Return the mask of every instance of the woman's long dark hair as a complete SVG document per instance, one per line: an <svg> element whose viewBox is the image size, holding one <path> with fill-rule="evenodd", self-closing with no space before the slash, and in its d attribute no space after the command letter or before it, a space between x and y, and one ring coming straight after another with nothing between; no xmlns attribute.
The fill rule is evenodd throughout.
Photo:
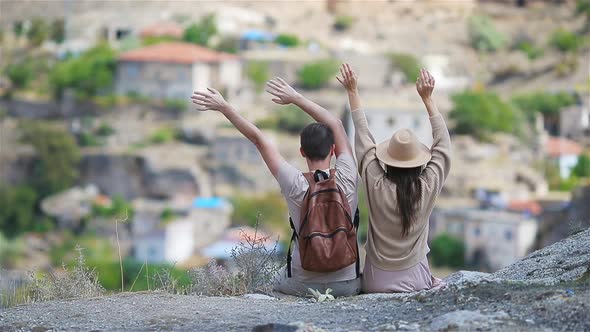
<svg viewBox="0 0 590 332"><path fill-rule="evenodd" d="M422 188L419 177L423 167L407 168L400 168L386 165L386 178L396 184L396 188L397 200L402 223L402 236L404 237L408 235L411 225L415 221L420 205L422 193Z"/></svg>

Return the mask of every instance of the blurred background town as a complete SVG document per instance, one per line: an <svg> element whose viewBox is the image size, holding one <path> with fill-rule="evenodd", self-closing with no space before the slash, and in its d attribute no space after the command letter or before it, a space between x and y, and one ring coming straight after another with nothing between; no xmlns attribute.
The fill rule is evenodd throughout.
<svg viewBox="0 0 590 332"><path fill-rule="evenodd" d="M188 101L192 91L212 86L222 92L239 111L271 135L288 161L305 170L305 162L299 155L298 131L313 120L294 107L274 105L264 90L265 81L280 76L340 118L353 138L346 95L335 78L339 64L348 61L360 76L361 99L374 135L379 142L399 128L413 128L426 145L432 142L429 120L413 86L420 67L428 68L436 78L435 100L449 123L453 144L452 170L430 221L430 261L439 277L461 268L494 272L533 251L590 226L590 0L543 0L267 1L186 1L0 0L0 287L25 277L27 271L58 270L75 262L77 245L81 246L88 265L96 269L102 286L113 291L121 288L120 254L126 290L136 278L134 291L148 288L149 278L136 276L170 266L179 277L189 268L202 266L212 259L225 263L245 234L252 234L259 219L258 236L267 237L270 248L277 242L281 260L289 234L288 213L276 183L253 145L214 112L198 112ZM364 242L367 225L367 207L361 192L361 238Z"/></svg>

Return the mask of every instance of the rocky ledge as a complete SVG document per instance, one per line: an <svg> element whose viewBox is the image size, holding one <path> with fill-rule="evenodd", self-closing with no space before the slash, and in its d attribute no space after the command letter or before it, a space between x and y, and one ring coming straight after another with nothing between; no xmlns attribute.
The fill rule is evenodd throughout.
<svg viewBox="0 0 590 332"><path fill-rule="evenodd" d="M421 330L431 331L468 330L519 331L523 330L590 331L590 228L555 244L530 254L522 260L493 274L464 271L458 272L446 278L447 286L440 289L407 294L369 294L348 298L339 298L332 302L316 303L306 299L290 298L278 299L261 295L250 295L242 297L206 297L173 295L155 292L119 294L107 297L47 302L7 309L0 313L0 331L42 331L159 330L224 331L228 330L259 331L348 331L352 330L369 331Z"/></svg>

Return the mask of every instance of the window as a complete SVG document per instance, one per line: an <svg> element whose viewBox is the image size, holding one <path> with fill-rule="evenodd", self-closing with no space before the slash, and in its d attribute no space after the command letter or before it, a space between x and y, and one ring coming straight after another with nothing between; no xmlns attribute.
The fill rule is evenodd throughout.
<svg viewBox="0 0 590 332"><path fill-rule="evenodd" d="M481 231L479 226L477 226L474 230L474 235L475 237L479 237L481 235Z"/></svg>
<svg viewBox="0 0 590 332"><path fill-rule="evenodd" d="M420 125L420 119L418 117L414 117L413 126L414 130L415 130L419 129Z"/></svg>
<svg viewBox="0 0 590 332"><path fill-rule="evenodd" d="M396 121L395 121L394 117L390 117L387 119L387 123L389 127L393 127L394 126Z"/></svg>
<svg viewBox="0 0 590 332"><path fill-rule="evenodd" d="M139 65L134 63L130 63L125 66L125 76L129 78L135 78L138 76L139 72Z"/></svg>
<svg viewBox="0 0 590 332"><path fill-rule="evenodd" d="M510 241L512 238L512 232L510 230L506 230L504 234L505 239L508 241Z"/></svg>

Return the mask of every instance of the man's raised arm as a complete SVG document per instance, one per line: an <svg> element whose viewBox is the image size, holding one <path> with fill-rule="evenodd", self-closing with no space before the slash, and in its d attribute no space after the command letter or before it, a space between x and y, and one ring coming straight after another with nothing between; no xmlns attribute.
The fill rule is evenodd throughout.
<svg viewBox="0 0 590 332"><path fill-rule="evenodd" d="M269 169L275 178L278 178L279 169L284 160L276 146L264 135L262 131L253 124L239 114L223 97L217 90L208 87L206 92L195 91L191 98L193 103L197 105L200 111L212 110L220 112L247 138L257 147Z"/></svg>
<svg viewBox="0 0 590 332"><path fill-rule="evenodd" d="M298 92L281 78L277 78L268 82L266 91L276 97L271 100L280 105L294 104L312 117L315 121L326 124L332 131L334 135L335 145L335 152L337 157L344 152L352 155L352 149L343 126L342 121L321 106L310 100Z"/></svg>

